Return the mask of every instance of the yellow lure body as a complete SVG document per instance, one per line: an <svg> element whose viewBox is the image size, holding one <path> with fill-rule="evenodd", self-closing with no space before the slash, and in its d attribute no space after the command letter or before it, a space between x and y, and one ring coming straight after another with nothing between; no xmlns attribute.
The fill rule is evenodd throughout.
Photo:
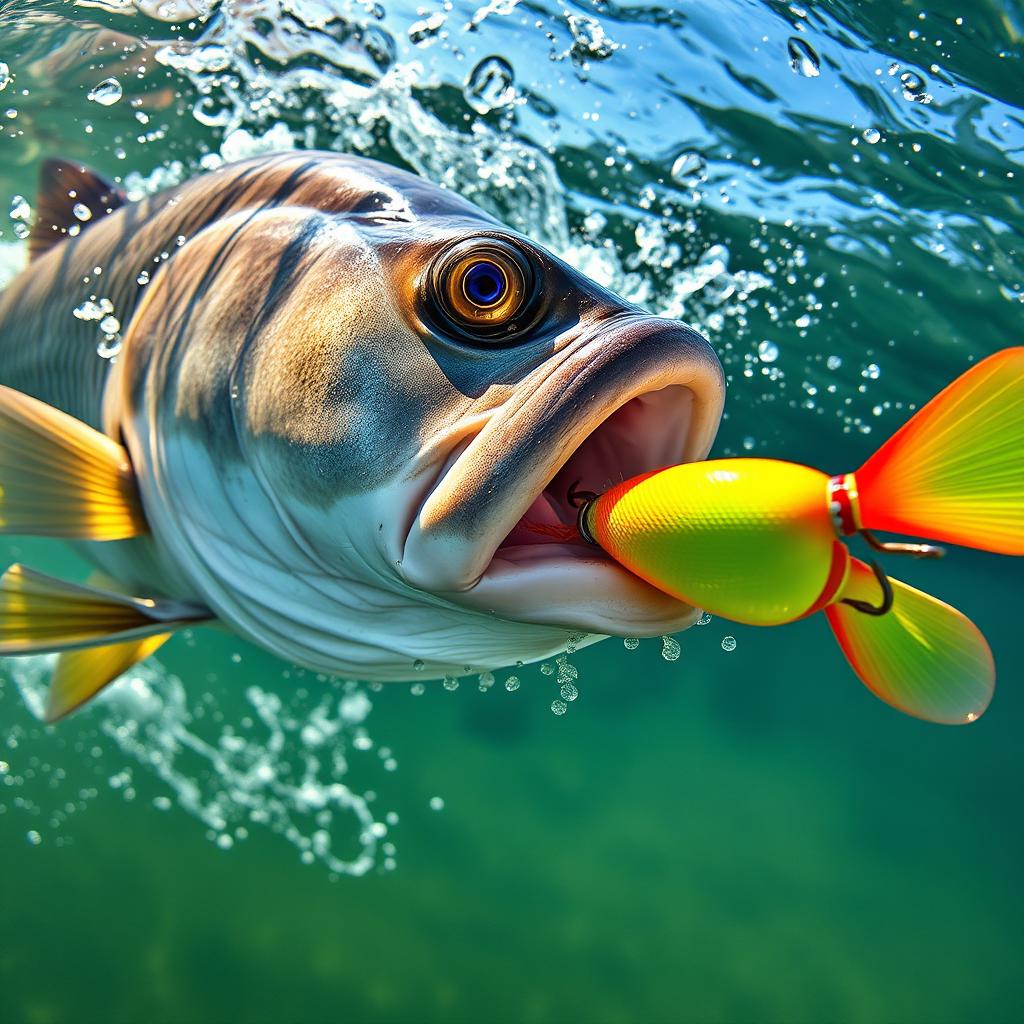
<svg viewBox="0 0 1024 1024"><path fill-rule="evenodd" d="M838 541L829 508L829 478L822 472L802 465L768 459L736 458L675 466L612 488L594 503L588 528L603 549L642 578L678 598L720 616L753 625L777 625L797 619L818 608L841 588L850 562L846 547Z"/></svg>

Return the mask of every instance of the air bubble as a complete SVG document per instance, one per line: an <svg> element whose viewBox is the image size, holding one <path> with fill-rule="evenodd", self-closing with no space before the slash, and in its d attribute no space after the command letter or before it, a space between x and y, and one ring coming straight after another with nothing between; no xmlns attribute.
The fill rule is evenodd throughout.
<svg viewBox="0 0 1024 1024"><path fill-rule="evenodd" d="M13 77L7 63L0 61L0 91L3 91L10 83Z"/></svg>
<svg viewBox="0 0 1024 1024"><path fill-rule="evenodd" d="M903 97L910 102L916 102L926 105L931 103L932 97L927 93L925 80L918 74L908 71L900 76Z"/></svg>
<svg viewBox="0 0 1024 1024"><path fill-rule="evenodd" d="M564 715L567 709L567 705L566 702L560 699L555 699L551 705L551 711L557 716Z"/></svg>
<svg viewBox="0 0 1024 1024"><path fill-rule="evenodd" d="M877 128L865 128L861 134L863 139L870 144L873 145L879 142L881 138L881 134Z"/></svg>
<svg viewBox="0 0 1024 1024"><path fill-rule="evenodd" d="M633 637L627 637L623 639L623 644L626 650L634 651L639 647L640 642L639 638Z"/></svg>
<svg viewBox="0 0 1024 1024"><path fill-rule="evenodd" d="M695 188L707 179L707 164L705 159L701 154L691 151L684 151L677 156L672 165L670 173L673 180L686 188Z"/></svg>
<svg viewBox="0 0 1024 1024"><path fill-rule="evenodd" d="M447 20L447 15L440 12L436 12L410 26L408 32L409 39L412 44L419 47L425 47L435 42L437 37Z"/></svg>
<svg viewBox="0 0 1024 1024"><path fill-rule="evenodd" d="M803 40L797 37L792 37L788 40L787 47L789 59L789 64L793 72L807 78L812 78L820 76L820 58L811 46Z"/></svg>
<svg viewBox="0 0 1024 1024"><path fill-rule="evenodd" d="M75 203L72 209L74 215L80 222L88 222L92 217L92 211L88 206L82 203Z"/></svg>
<svg viewBox="0 0 1024 1024"><path fill-rule="evenodd" d="M485 114L492 110L502 108L514 103L517 95L514 83L514 73L511 64L500 56L490 56L480 61L473 69L465 84L464 95L470 106L480 114Z"/></svg>
<svg viewBox="0 0 1024 1024"><path fill-rule="evenodd" d="M429 799L429 805L431 809L438 812L444 809L445 805L445 802L443 798L439 796L435 796Z"/></svg>
<svg viewBox="0 0 1024 1024"><path fill-rule="evenodd" d="M681 654L681 647L677 640L671 636L662 636L662 649L661 654L664 660L670 662L674 662L678 660Z"/></svg>
<svg viewBox="0 0 1024 1024"><path fill-rule="evenodd" d="M508 692L515 692L520 688L521 684L520 679L516 676L513 675L508 677L505 682L505 687Z"/></svg>
<svg viewBox="0 0 1024 1024"><path fill-rule="evenodd" d="M445 690L452 692L459 688L459 679L449 675L444 677L442 684Z"/></svg>
<svg viewBox="0 0 1024 1024"><path fill-rule="evenodd" d="M776 361L779 355L779 348L777 344L769 340L764 340L759 343L757 351L760 361L764 363L772 363Z"/></svg>
<svg viewBox="0 0 1024 1024"><path fill-rule="evenodd" d="M9 216L11 220L18 221L24 221L29 219L31 215L31 209L30 205L23 195L15 195L12 198L9 210Z"/></svg>
<svg viewBox="0 0 1024 1024"><path fill-rule="evenodd" d="M112 77L102 81L88 93L87 99L103 106L111 106L120 101L123 95L123 90L118 80Z"/></svg>
<svg viewBox="0 0 1024 1024"><path fill-rule="evenodd" d="M105 338L98 343L96 350L98 355L104 359L113 359L120 353L122 346L122 341L120 335L112 335Z"/></svg>
<svg viewBox="0 0 1024 1024"><path fill-rule="evenodd" d="M705 611L700 614L700 615L696 622L696 626L705 626L711 623L712 619L712 615Z"/></svg>
<svg viewBox="0 0 1024 1024"><path fill-rule="evenodd" d="M86 300L72 310L72 315L78 319L88 322L101 321L114 311L113 303L107 298L101 298L97 300ZM119 323L117 329L121 329Z"/></svg>
<svg viewBox="0 0 1024 1024"><path fill-rule="evenodd" d="M737 643L735 637L728 635L721 640L721 649L727 652L731 652L736 649Z"/></svg>
<svg viewBox="0 0 1024 1024"><path fill-rule="evenodd" d="M576 686L567 682L561 686L560 691L561 697L566 701L573 701L577 699L578 695L578 690Z"/></svg>

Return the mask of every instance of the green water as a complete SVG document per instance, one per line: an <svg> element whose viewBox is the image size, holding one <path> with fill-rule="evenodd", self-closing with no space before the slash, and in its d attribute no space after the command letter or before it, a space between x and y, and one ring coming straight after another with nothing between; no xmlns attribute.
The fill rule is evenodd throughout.
<svg viewBox="0 0 1024 1024"><path fill-rule="evenodd" d="M466 679L454 693L435 683L354 691L301 674L230 636L206 629L171 642L145 677L148 699L126 690L53 730L42 729L24 706L32 672L11 662L0 681L0 1021L1014 1021L1024 1000L1021 800L1023 704L1019 567L1006 558L956 551L943 564L899 566L901 576L951 600L982 627L995 653L1000 684L987 716L967 729L941 728L903 717L872 697L851 675L821 620L765 631L713 620L680 636L681 657L667 662L656 639L628 651L619 638L569 657L580 696L556 717L557 678L528 665L515 692ZM38 161L55 152L85 160L139 190L194 170L209 153L231 155L271 130L270 145L334 146L399 161L464 192L655 310L696 322L718 347L731 382L717 453L780 455L838 471L854 467L923 400L980 356L1022 339L1022 8L1017 2L865 3L508 4L467 28L477 6L457 2L434 35L408 29L441 6L386 2L383 15L340 1L226 9L192 25L162 9L19 2L0 4L0 58L15 76L0 94L0 263L22 258L7 201L32 194ZM312 749L319 759L313 796L240 784L233 757L258 756L296 784ZM79 575L83 566L56 543L8 539L3 554L50 572ZM508 59L514 92L481 100L465 82L490 54ZM304 734L317 703L369 697L327 742ZM345 808L317 821L329 780L343 780L378 827L371 836ZM259 713L279 696L285 747L269 754ZM125 96L106 108L86 94L113 74ZM341 861L369 869L356 878L325 858L321 830ZM789 39L811 45L810 63L790 68ZM597 18L610 44L577 19L575 39L565 14Z"/></svg>

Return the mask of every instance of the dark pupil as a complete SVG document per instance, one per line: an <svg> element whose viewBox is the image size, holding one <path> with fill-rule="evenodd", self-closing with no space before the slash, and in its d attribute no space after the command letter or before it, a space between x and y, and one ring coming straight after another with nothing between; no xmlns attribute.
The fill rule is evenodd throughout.
<svg viewBox="0 0 1024 1024"><path fill-rule="evenodd" d="M505 282L500 270L494 264L487 262L475 263L467 272L464 281L464 290L470 301L482 306L491 305L501 298L505 290Z"/></svg>

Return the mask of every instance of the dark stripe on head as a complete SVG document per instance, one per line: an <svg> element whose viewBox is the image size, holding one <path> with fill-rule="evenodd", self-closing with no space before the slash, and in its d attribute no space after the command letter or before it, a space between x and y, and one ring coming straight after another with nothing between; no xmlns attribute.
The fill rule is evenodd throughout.
<svg viewBox="0 0 1024 1024"><path fill-rule="evenodd" d="M301 223L297 234L283 250L266 296L258 314L247 333L240 354L241 359L250 344L273 317L282 303L286 300L294 285L297 274L310 247L316 236L327 225L327 218L316 212Z"/></svg>

